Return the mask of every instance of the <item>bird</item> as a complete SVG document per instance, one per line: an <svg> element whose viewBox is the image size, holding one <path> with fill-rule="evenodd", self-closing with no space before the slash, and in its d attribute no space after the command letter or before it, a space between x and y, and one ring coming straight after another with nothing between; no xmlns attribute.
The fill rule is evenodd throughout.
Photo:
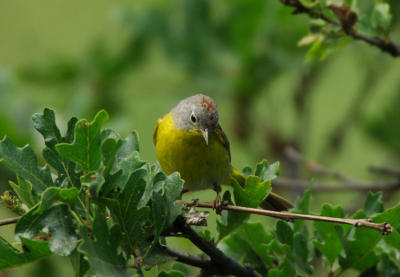
<svg viewBox="0 0 400 277"><path fill-rule="evenodd" d="M246 177L231 165L231 154L229 141L219 123L219 116L217 106L213 99L203 94L196 94L182 100L169 112L157 120L153 136L153 140L155 147L158 160L162 169L167 175L177 171L184 181L184 191L195 191L209 189L214 189L217 194L214 204L220 202L221 185L231 185L234 179L242 186L244 186ZM276 194L271 192L268 196L260 205L262 208L277 211L284 211L293 207L291 203L282 197Z"/></svg>

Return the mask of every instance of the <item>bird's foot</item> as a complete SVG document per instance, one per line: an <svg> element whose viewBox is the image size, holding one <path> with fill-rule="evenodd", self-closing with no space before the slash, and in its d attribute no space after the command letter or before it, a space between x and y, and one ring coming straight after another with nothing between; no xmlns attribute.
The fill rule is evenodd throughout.
<svg viewBox="0 0 400 277"><path fill-rule="evenodd" d="M221 200L220 194L221 190L221 187L218 185L214 185L214 189L216 192L217 193L216 198L213 202L213 208L216 212L219 216L223 210L224 204Z"/></svg>
<svg viewBox="0 0 400 277"><path fill-rule="evenodd" d="M226 201L221 201L219 194L217 194L217 196L215 200L213 202L213 208L216 212L216 214L221 215L222 210L228 205L228 202Z"/></svg>

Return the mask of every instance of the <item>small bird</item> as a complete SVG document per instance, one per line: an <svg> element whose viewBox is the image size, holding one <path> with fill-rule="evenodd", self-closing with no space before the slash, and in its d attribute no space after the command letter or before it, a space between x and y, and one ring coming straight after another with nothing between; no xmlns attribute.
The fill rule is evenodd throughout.
<svg viewBox="0 0 400 277"><path fill-rule="evenodd" d="M154 132L153 139L156 149L157 156L160 164L164 172L168 174L178 171L185 182L184 187L184 191L193 191L213 188L217 193L216 203L220 201L219 194L221 190L220 185L230 185L234 177L242 187L245 182L245 177L231 165L231 156L229 140L222 129L218 122L219 118L217 107L214 101L208 96L202 94L198 94L180 101L169 113L158 119ZM291 202L271 192L261 205L262 208L280 211L292 208Z"/></svg>

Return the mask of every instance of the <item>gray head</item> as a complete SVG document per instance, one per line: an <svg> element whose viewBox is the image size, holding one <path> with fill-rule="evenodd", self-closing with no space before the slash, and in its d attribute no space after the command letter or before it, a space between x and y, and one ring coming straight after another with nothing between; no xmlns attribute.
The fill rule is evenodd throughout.
<svg viewBox="0 0 400 277"><path fill-rule="evenodd" d="M202 94L198 94L187 98L179 102L171 111L174 118L174 122L176 127L181 129L188 130L197 130L202 133L202 134L207 144L209 134L213 132L218 123L218 114L217 107L214 101L209 97Z"/></svg>

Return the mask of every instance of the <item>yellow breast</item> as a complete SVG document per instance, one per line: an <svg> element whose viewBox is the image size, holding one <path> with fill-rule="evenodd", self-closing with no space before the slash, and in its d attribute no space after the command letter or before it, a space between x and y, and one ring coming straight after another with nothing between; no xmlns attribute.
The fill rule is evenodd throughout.
<svg viewBox="0 0 400 277"><path fill-rule="evenodd" d="M197 190L211 188L215 185L221 184L226 178L230 172L231 167L230 163L228 150L223 146L214 133L210 134L208 146L198 130L192 130L188 131L176 128L174 122L172 114L170 113L158 121L154 136L154 141L156 148L157 157L164 172L168 174L176 171L180 172L181 176L185 181L185 189L192 190Z"/></svg>

